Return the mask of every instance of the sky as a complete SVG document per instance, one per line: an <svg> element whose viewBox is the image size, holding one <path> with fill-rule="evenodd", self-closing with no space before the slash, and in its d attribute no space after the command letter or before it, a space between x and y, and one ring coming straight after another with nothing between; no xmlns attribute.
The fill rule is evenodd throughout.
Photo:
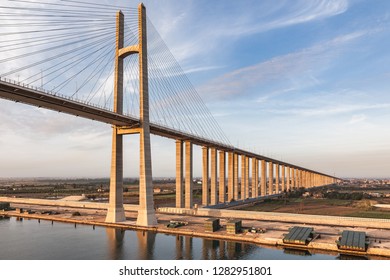
<svg viewBox="0 0 390 280"><path fill-rule="evenodd" d="M233 145L256 153L339 177L390 178L390 39L390 1L347 0L279 1L265 0L217 1L161 0L157 1L144 1L149 18ZM110 172L111 142L111 126L104 124L0 99L0 177L108 177ZM175 177L175 144L173 140L152 136L153 177ZM138 175L138 136L125 136L125 177L133 177ZM194 147L194 176L201 176L201 147ZM139 4L135 1L113 1L95 0L98 3L134 7Z"/></svg>

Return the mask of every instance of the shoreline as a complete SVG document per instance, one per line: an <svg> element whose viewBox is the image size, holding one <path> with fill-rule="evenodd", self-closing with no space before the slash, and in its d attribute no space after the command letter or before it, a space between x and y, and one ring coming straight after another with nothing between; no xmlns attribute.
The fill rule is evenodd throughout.
<svg viewBox="0 0 390 280"><path fill-rule="evenodd" d="M243 227L248 228L252 226L266 228L266 233L253 233L247 232L235 234L228 234L226 231L226 221L229 219L220 217L222 228L214 232L209 232L205 230L204 223L208 216L191 215L182 213L177 214L157 212L158 220L158 225L153 227L136 226L136 219L137 213L134 211L126 211L127 222L113 224L105 222L105 210L101 210L85 208L70 208L62 206L60 214L55 215L39 214L17 213L17 211L0 211L0 216L4 216L28 219L45 220L55 222L60 222L73 224L77 227L77 224L115 228L123 230L150 231L150 232L174 235L179 235L209 239L248 243L280 249L292 249L308 251L321 252L325 254L339 254L366 257L370 257L373 259L390 259L390 230L382 229L375 229L368 232L368 236L371 242L366 252L339 250L336 244L341 229L352 229L350 227L319 225L315 226L315 231L320 233L321 237L312 241L307 245L283 244L283 237L292 225L291 223L283 223L279 221L253 220L243 219ZM49 209L56 211L59 207L48 206L44 207L35 205L22 204L23 208L34 210L45 209ZM167 228L166 226L171 220L175 220L188 222L188 225L177 228ZM79 211L81 216L72 216L71 211ZM352 230L370 231L369 229L357 228L353 227ZM13 206L22 206L13 203ZM305 222L300 225L306 226Z"/></svg>

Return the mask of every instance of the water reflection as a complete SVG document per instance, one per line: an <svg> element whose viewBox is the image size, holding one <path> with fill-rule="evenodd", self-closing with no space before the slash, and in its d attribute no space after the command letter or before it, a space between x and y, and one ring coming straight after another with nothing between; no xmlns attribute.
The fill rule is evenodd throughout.
<svg viewBox="0 0 390 280"><path fill-rule="evenodd" d="M249 244L217 240L194 238L195 237L177 235L177 236L157 234L152 232L142 231L135 231L135 237L132 231L125 231L110 228L106 230L109 248L110 259L124 259L129 258L142 260L155 259L167 259L188 260L197 259L212 260L235 259L241 259L260 247ZM161 258L161 253L156 252L159 248L156 247L156 243L162 243L167 246ZM137 243L138 248L131 248L126 242ZM135 249L136 255L132 252L126 251L130 249ZM125 238L125 235L131 235L130 238ZM174 239L174 242L167 241Z"/></svg>
<svg viewBox="0 0 390 280"><path fill-rule="evenodd" d="M123 259L123 255L124 241L125 232L120 229L112 228L106 228L106 232L108 244L108 250L109 258L115 260L119 259Z"/></svg>
<svg viewBox="0 0 390 280"><path fill-rule="evenodd" d="M0 259L39 259L43 260L54 259L60 260L71 259L108 259L147 260L151 259L158 260L193 260L203 259L207 260L242 259L334 259L337 257L318 253L304 256L287 254L281 250L274 248L268 248L257 246L252 244L199 238L188 236L157 234L152 232L128 230L124 232L120 229L79 225L75 228L73 224L60 223L48 221L24 220L17 221L13 218L9 220L0 220L0 227L1 239L8 242L1 242Z"/></svg>
<svg viewBox="0 0 390 280"><path fill-rule="evenodd" d="M178 235L176 237L176 259L179 260L184 259L183 252L183 237Z"/></svg>
<svg viewBox="0 0 390 280"><path fill-rule="evenodd" d="M311 256L312 254L307 250L298 249L292 248L284 248L284 253L287 254L295 255L306 256Z"/></svg>
<svg viewBox="0 0 390 280"><path fill-rule="evenodd" d="M151 232L145 231L137 231L136 236L137 234L138 240L138 244L139 248L138 253L138 258L136 259L142 260L146 260L155 259L154 256L155 246L156 234Z"/></svg>
<svg viewBox="0 0 390 280"><path fill-rule="evenodd" d="M365 256L357 255L352 255L340 254L337 258L337 259L342 260L367 260L369 259Z"/></svg>

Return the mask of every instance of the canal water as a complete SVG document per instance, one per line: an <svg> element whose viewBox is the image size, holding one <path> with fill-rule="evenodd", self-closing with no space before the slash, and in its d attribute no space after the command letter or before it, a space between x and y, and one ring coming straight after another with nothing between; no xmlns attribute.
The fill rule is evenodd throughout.
<svg viewBox="0 0 390 280"><path fill-rule="evenodd" d="M81 225L77 225L47 221L32 219L19 221L14 218L0 220L0 259L15 260L101 260L117 259L122 260L175 260L180 259L193 260L221 260L225 259L236 260L323 260L340 258L336 255L314 254L303 251L290 251L274 248L266 248L252 244L214 240L182 236L178 236L130 230L124 231L110 228Z"/></svg>

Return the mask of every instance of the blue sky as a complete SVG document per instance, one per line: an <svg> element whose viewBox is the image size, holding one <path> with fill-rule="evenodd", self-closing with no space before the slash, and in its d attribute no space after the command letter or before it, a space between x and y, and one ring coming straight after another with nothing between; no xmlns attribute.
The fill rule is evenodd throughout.
<svg viewBox="0 0 390 280"><path fill-rule="evenodd" d="M166 0L162 1L144 1L150 19L184 70L233 145L278 159L340 177L389 177L390 163L390 60L390 1L347 1L180 1ZM111 140L111 126L0 100L0 140L1 148L0 177L22 176L104 177L109 175ZM174 176L174 141L153 136L153 176ZM125 139L125 176L136 176L138 171L138 140L134 135ZM200 148L195 147L195 176L200 176ZM137 1L99 1L98 2L136 7Z"/></svg>

